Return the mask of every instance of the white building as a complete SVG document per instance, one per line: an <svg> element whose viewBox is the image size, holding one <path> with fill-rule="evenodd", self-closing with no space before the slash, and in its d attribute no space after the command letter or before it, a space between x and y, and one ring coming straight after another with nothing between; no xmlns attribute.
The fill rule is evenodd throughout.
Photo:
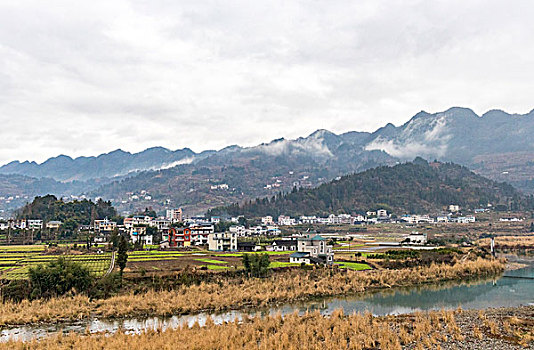
<svg viewBox="0 0 534 350"><path fill-rule="evenodd" d="M239 237L244 237L248 235L248 230L246 230L245 226L241 225L233 225L235 226L230 226L229 231L229 232L234 233Z"/></svg>
<svg viewBox="0 0 534 350"><path fill-rule="evenodd" d="M423 233L413 232L407 236L405 240L407 242L405 243L414 244L418 244L422 245L427 243L427 235Z"/></svg>
<svg viewBox="0 0 534 350"><path fill-rule="evenodd" d="M111 232L117 227L117 223L113 221L111 221L106 218L105 219L99 220L95 220L94 223L94 228L96 232Z"/></svg>
<svg viewBox="0 0 534 350"><path fill-rule="evenodd" d="M141 241L143 245L152 245L153 243L153 236L151 235L147 235L146 232L146 227L144 226L135 226L131 228L130 229L130 239L132 243L137 243L135 242Z"/></svg>
<svg viewBox="0 0 534 350"><path fill-rule="evenodd" d="M316 216L301 216L299 219L300 223L305 224L316 224L318 221Z"/></svg>
<svg viewBox="0 0 534 350"><path fill-rule="evenodd" d="M152 219L152 217L148 216L134 216L131 221L131 222L133 226L140 225L148 225L151 223Z"/></svg>
<svg viewBox="0 0 534 350"><path fill-rule="evenodd" d="M453 213L461 211L460 210L460 206L458 205L451 204L448 208L450 212L454 212Z"/></svg>
<svg viewBox="0 0 534 350"><path fill-rule="evenodd" d="M351 219L351 215L347 214L339 214L338 217L340 223L343 224L351 224L352 220Z"/></svg>
<svg viewBox="0 0 534 350"><path fill-rule="evenodd" d="M252 226L248 228L250 235L257 235L255 236L262 235L266 235L267 233L267 227L259 225L257 226Z"/></svg>
<svg viewBox="0 0 534 350"><path fill-rule="evenodd" d="M227 232L219 232L217 233L212 233L208 235L208 245L210 251L237 251L237 236L235 233Z"/></svg>
<svg viewBox="0 0 534 350"><path fill-rule="evenodd" d="M261 218L261 221L263 225L271 225L275 222L273 222L273 217L271 216L266 216Z"/></svg>
<svg viewBox="0 0 534 350"><path fill-rule="evenodd" d="M290 255L290 263L302 263L309 264L314 263L332 265L334 258L333 247L326 244L326 240L319 235L311 236L313 235L307 235L297 240L297 252Z"/></svg>
<svg viewBox="0 0 534 350"><path fill-rule="evenodd" d="M387 218L388 216L388 214L386 210L384 209L380 209L378 210L377 211L377 217L380 218Z"/></svg>
<svg viewBox="0 0 534 350"><path fill-rule="evenodd" d="M523 220L522 218L510 217L508 218L500 218L499 221L504 222L522 222Z"/></svg>
<svg viewBox="0 0 534 350"><path fill-rule="evenodd" d="M189 228L191 236L191 243L195 245L201 245L208 244L208 240L209 234L210 234L214 233L214 226L212 225L191 225L193 226L189 226Z"/></svg>
<svg viewBox="0 0 534 350"><path fill-rule="evenodd" d="M289 226L296 225L296 220L288 216L282 215L281 214L278 218L278 225L283 226Z"/></svg>
<svg viewBox="0 0 534 350"><path fill-rule="evenodd" d="M171 220L165 219L155 219L150 221L149 226L157 228L158 231L165 230L169 229L171 226Z"/></svg>
<svg viewBox="0 0 534 350"><path fill-rule="evenodd" d="M352 222L353 224L358 223L362 223L366 221L366 219L363 215L359 215L359 214L353 217L352 218Z"/></svg>
<svg viewBox="0 0 534 350"><path fill-rule="evenodd" d="M447 216L439 216L436 218L436 222L441 223L445 223L449 222L449 217Z"/></svg>
<svg viewBox="0 0 534 350"><path fill-rule="evenodd" d="M340 217L333 214L330 214L328 217L328 224L333 225L338 225L342 223L342 221Z"/></svg>
<svg viewBox="0 0 534 350"><path fill-rule="evenodd" d="M29 229L42 229L43 227L43 220L37 219L28 219L27 221L27 225Z"/></svg>
<svg viewBox="0 0 534 350"><path fill-rule="evenodd" d="M456 222L461 223L472 223L476 222L476 218L473 216L467 216L465 217L459 217L455 219Z"/></svg>

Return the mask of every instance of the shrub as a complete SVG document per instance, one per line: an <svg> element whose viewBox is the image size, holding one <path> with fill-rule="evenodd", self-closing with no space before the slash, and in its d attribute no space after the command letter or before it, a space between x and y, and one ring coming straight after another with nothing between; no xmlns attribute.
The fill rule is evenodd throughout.
<svg viewBox="0 0 534 350"><path fill-rule="evenodd" d="M118 293L121 287L121 278L120 274L115 272L94 281L94 282L88 293L91 298L99 299L103 299L111 297L113 295Z"/></svg>
<svg viewBox="0 0 534 350"><path fill-rule="evenodd" d="M50 262L48 265L39 265L34 268L30 268L29 275L31 290L30 298L47 298L64 295L69 292L79 293L87 291L93 282L93 278L87 268L78 263L70 261L62 257Z"/></svg>

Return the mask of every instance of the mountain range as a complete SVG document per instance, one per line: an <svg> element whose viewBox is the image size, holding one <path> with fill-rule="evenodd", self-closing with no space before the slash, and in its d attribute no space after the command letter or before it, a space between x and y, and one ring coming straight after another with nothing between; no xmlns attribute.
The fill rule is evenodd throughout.
<svg viewBox="0 0 534 350"><path fill-rule="evenodd" d="M3 204L1 198L16 192L26 196L43 195L56 188L56 195L77 195L84 193L89 196L111 199L121 212L130 212L150 206L159 211L167 207L183 206L188 214L200 213L210 208L258 197L289 191L294 187L314 187L343 175L359 172L382 165L394 165L420 156L430 160L450 161L464 165L482 175L498 181L506 181L525 192L534 192L534 138L530 137L534 132L534 111L524 115L511 114L498 110L493 110L479 116L469 109L454 107L444 112L436 113L419 112L407 122L399 127L389 124L373 132L351 132L336 134L326 130L319 130L306 137L290 140L282 138L251 147L230 146L217 151L194 152L187 148L173 151L160 147L151 148L135 154L118 150L95 157L81 157L73 159L64 155L52 158L42 163L14 161L1 167L0 172L4 177L0 183L0 208ZM32 178L35 185L30 187L21 185L20 176ZM38 185L45 178L46 185Z"/></svg>

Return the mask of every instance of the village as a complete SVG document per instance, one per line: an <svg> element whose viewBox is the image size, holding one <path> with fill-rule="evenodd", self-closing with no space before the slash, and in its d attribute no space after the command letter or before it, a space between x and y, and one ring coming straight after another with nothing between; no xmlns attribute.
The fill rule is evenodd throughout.
<svg viewBox="0 0 534 350"><path fill-rule="evenodd" d="M445 212L440 215L419 214L396 216L384 209L380 209L362 214L331 214L325 217L307 216L291 217L287 215L281 215L276 218L266 216L259 218L204 216L185 216L181 208L167 209L164 215L158 217L149 215L136 215L115 221L106 218L94 220L91 225L81 225L76 235L78 243L103 247L103 252L113 239L113 235L126 237L134 249L141 250L175 251L195 249L216 252L283 252L287 263L296 264L322 264L331 265L334 261L334 253L366 253L378 250L399 247L406 249L419 249L428 244L429 237L426 232L416 231L418 225L433 224L472 224L476 222L475 215L490 212L489 208L476 210L471 214L464 215L458 205L450 205ZM0 220L0 231L8 244L36 244L49 241L72 243L77 240L59 239L58 234L64 223L56 220L45 222L39 219ZM396 232L385 234L376 233L394 225L404 228ZM523 218L511 217L501 217L500 222L521 222ZM374 230L372 235L362 235L360 231L369 229ZM11 232L20 232L16 236ZM371 229L376 226L379 231Z"/></svg>

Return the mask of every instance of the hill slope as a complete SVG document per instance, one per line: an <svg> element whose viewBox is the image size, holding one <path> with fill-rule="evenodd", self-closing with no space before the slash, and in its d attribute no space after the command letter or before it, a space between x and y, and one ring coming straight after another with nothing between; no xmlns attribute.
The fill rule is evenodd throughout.
<svg viewBox="0 0 534 350"><path fill-rule="evenodd" d="M532 198L524 197L511 186L503 183L498 183L480 176L461 166L450 163L429 163L419 158L412 163L400 164L392 167L382 166L336 180L313 189L295 189L290 193L280 196L255 200L240 206L236 205L211 210L209 214L214 215L218 214L243 215L254 217L268 215L276 216L283 214L296 216L301 215L323 215L331 213L362 213L370 209L387 208L397 214L414 213L441 212L448 204L457 204L465 208L485 207L489 203L494 205L511 203L514 208L532 206Z"/></svg>

